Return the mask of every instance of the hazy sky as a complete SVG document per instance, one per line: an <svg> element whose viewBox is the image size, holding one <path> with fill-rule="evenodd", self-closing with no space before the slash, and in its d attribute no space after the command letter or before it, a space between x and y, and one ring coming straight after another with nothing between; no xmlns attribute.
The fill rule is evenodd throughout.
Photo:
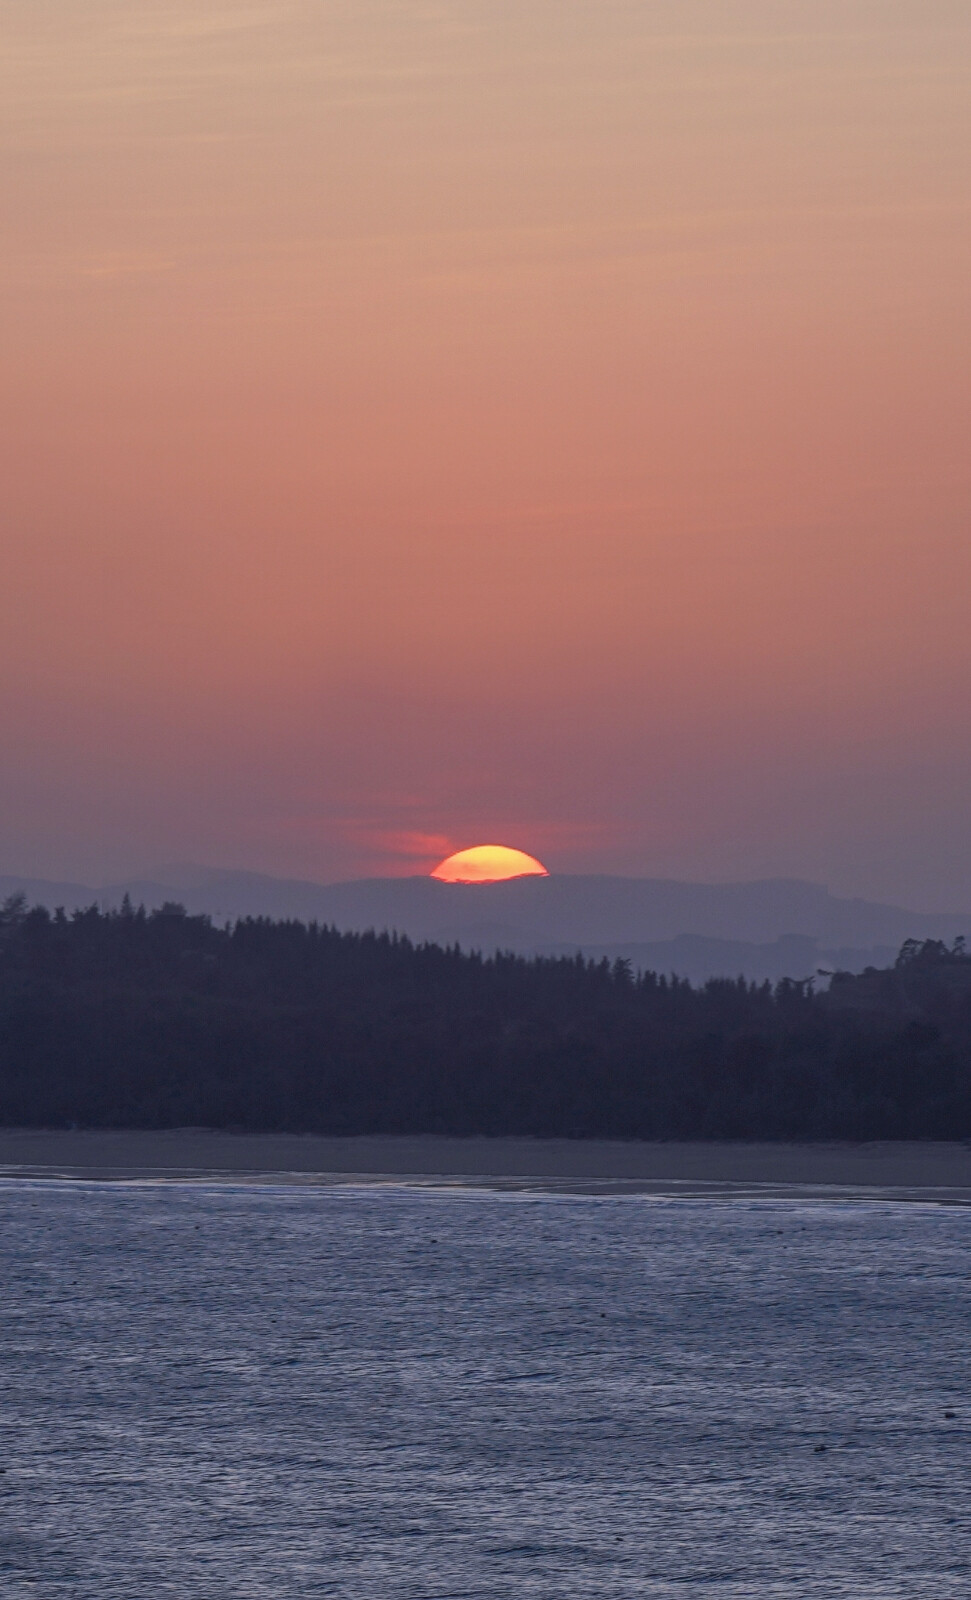
<svg viewBox="0 0 971 1600"><path fill-rule="evenodd" d="M0 869L101 878L180 858L322 878L426 870L445 851L488 839L537 853L552 869L716 878L793 874L930 907L971 907L971 309L971 7L963 0L404 0L3 0L0 81L4 229L0 575Z"/></svg>

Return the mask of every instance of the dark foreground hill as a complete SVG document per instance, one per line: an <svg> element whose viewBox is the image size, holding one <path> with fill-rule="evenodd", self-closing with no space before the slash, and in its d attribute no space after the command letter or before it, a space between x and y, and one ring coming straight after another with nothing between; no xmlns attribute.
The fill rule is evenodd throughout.
<svg viewBox="0 0 971 1600"><path fill-rule="evenodd" d="M472 955L385 935L341 933L311 924L245 918L224 929L175 905L153 912L87 910L67 918L11 901L0 911L0 1123L10 1126L209 1127L349 1133L432 1133L629 1138L864 1139L971 1138L971 960L960 945L912 941L889 970L836 976L827 994L814 994L809 983L713 980L700 988L650 974L635 978L624 962Z"/></svg>
<svg viewBox="0 0 971 1600"><path fill-rule="evenodd" d="M675 973L698 984L710 977L743 975L751 980L809 977L820 967L861 971L867 966L889 965L905 938L951 940L971 930L971 915L920 913L895 906L835 896L819 885L791 879L709 884L598 875L560 874L473 885L445 884L428 877L380 878L325 884L184 866L161 870L155 878L93 888L75 884L0 877L0 897L22 890L29 903L76 910L98 903L102 909L118 909L126 896L151 910L175 900L220 922L256 917L319 923L350 932L397 932L411 939L491 954L499 948L523 955L558 955L629 960L636 970Z"/></svg>

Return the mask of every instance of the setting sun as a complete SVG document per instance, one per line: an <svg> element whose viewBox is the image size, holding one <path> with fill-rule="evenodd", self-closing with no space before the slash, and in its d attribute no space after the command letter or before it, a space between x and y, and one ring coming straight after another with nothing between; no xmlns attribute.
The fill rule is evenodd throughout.
<svg viewBox="0 0 971 1600"><path fill-rule="evenodd" d="M547 869L534 857L521 851L499 845L482 845L457 852L444 859L431 873L432 877L447 883L481 883L494 882L529 875L548 875Z"/></svg>

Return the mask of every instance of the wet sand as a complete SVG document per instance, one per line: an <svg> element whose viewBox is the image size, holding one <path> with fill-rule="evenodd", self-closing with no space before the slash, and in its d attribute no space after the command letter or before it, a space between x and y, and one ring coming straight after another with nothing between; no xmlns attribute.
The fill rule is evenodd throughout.
<svg viewBox="0 0 971 1600"><path fill-rule="evenodd" d="M60 1131L0 1129L0 1177L68 1178L93 1180L180 1179L306 1183L405 1182L585 1193L645 1193L663 1195L747 1194L864 1198L880 1197L971 1204L971 1145L955 1143L800 1144L636 1142L426 1137L321 1137L309 1135L241 1134L195 1129L156 1131Z"/></svg>

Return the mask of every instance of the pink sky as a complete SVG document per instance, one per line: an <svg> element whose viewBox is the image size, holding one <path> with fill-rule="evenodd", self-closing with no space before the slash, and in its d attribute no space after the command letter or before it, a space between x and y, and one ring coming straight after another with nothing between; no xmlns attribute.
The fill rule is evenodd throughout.
<svg viewBox="0 0 971 1600"><path fill-rule="evenodd" d="M0 870L103 878L182 858L321 878L426 870L448 850L496 839L539 855L552 869L713 878L791 875L930 907L971 907L971 532L969 522L971 11L956 0L287 0L229 6L204 0L7 0L1 88L4 202L0 588Z"/></svg>

